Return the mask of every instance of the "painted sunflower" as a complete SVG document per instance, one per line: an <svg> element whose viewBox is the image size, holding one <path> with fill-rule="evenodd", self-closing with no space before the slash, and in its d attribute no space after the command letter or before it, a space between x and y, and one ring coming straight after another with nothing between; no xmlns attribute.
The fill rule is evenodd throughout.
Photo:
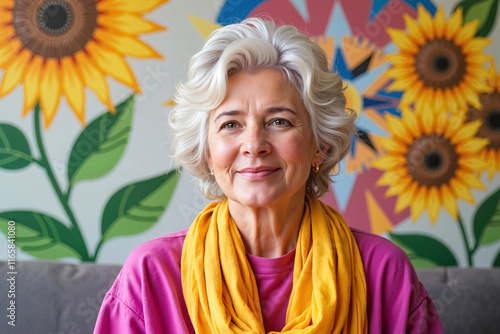
<svg viewBox="0 0 500 334"><path fill-rule="evenodd" d="M465 122L465 117L455 116L450 118L446 113L437 113L429 108L415 112L406 107L402 109L402 118L387 115L387 120L392 138L380 138L381 145L387 151L386 155L374 162L373 166L385 172L378 181L377 185L389 186L386 192L387 196L398 196L395 209L397 213L409 206L413 222L419 217L425 208L428 210L431 221L435 222L442 205L455 218L457 218L457 198L461 198L469 202L474 203L470 188L485 189L477 175L476 170L485 167L486 163L477 155L488 143L488 139L475 137L482 121Z"/></svg>
<svg viewBox="0 0 500 334"><path fill-rule="evenodd" d="M477 120L482 120L482 124L478 131L477 136L479 137L486 138L490 140L489 144L480 152L480 157L487 162L487 167L479 172L483 172L487 168L490 181L492 180L495 171L500 171L500 73L496 73L494 65L492 65L490 69L489 76L487 82L491 90L491 92L487 94L481 94L480 99L482 106L481 108L469 107L467 114L468 120L472 121Z"/></svg>
<svg viewBox="0 0 500 334"><path fill-rule="evenodd" d="M141 17L145 13L168 0L151 0L147 1L123 0L2 0L0 6L0 70L5 69L0 88L0 97L10 93L17 85L22 83L24 87L24 116L39 101L44 117L46 129L50 124L59 106L60 95L64 94L69 104L80 121L84 123L85 98L84 87L89 87L110 110L115 111L110 97L106 76L108 75L137 92L140 88L131 69L123 57L128 56L143 58L163 58L157 52L137 38L138 34L154 32L165 29Z"/></svg>
<svg viewBox="0 0 500 334"><path fill-rule="evenodd" d="M492 57L482 54L482 50L490 43L489 39L478 37L474 37L479 23L475 21L463 25L462 18L462 9L458 8L447 22L441 7L437 10L434 20L422 5L418 6L418 23L406 14L405 19L408 32L389 28L388 32L396 46L400 49L399 53L388 56L393 65L387 75L395 80L388 89L395 91L404 91L401 101L401 105L406 106L416 103L421 105L416 107L417 110L423 109L426 104L434 107L436 111L446 110L450 111L463 110L469 105L480 108L479 93L488 92L488 87L485 82L488 73L483 65Z"/></svg>

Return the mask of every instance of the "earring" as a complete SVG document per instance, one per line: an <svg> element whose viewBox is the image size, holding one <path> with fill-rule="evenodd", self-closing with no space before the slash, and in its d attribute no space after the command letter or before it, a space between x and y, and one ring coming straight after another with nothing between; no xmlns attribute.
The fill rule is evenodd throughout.
<svg viewBox="0 0 500 334"><path fill-rule="evenodd" d="M316 162L315 165L315 167L312 167L313 171L315 174L319 172L320 164Z"/></svg>
<svg viewBox="0 0 500 334"><path fill-rule="evenodd" d="M213 176L214 174L214 168L211 168L210 171L210 175Z"/></svg>

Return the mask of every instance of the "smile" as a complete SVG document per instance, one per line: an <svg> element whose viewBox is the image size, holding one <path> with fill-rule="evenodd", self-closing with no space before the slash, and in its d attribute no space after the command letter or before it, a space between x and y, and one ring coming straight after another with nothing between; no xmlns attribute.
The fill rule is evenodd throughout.
<svg viewBox="0 0 500 334"><path fill-rule="evenodd" d="M236 173L239 174L243 177L247 179L253 180L257 180L265 178L275 173L280 168L265 166L261 166L263 167L251 168L245 168L241 170L240 170Z"/></svg>

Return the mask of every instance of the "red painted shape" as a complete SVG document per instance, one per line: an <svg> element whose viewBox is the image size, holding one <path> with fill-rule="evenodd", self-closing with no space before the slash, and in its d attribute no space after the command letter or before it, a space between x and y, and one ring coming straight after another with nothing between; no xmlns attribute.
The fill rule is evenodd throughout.
<svg viewBox="0 0 500 334"><path fill-rule="evenodd" d="M323 35L326 29L336 0L307 0L306 5L308 9L309 16L309 20L307 23L295 7L289 0L273 0L271 1L267 1L256 7L249 15L253 17L272 17L277 23L290 24L298 28L299 31L308 35L313 36Z"/></svg>
<svg viewBox="0 0 500 334"><path fill-rule="evenodd" d="M338 210L349 226L367 231L371 231L370 218L366 204L365 190L369 190L376 199L381 208L385 213L387 217L391 222L394 227L410 216L409 207L398 214L394 212L397 196L386 197L385 193L388 187L384 186L377 186L376 183L383 173L383 172L376 169L371 169L358 175L356 180L345 211L340 210L332 190L320 198L322 201ZM340 174L338 177L342 177Z"/></svg>

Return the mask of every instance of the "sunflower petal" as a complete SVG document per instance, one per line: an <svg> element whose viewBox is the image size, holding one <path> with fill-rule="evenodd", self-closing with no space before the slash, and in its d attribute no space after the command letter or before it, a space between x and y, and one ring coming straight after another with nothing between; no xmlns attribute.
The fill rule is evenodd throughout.
<svg viewBox="0 0 500 334"><path fill-rule="evenodd" d="M386 55L385 58L389 61L395 65L400 66L414 66L415 64L415 57L407 54L401 53L395 53L397 54Z"/></svg>
<svg viewBox="0 0 500 334"><path fill-rule="evenodd" d="M417 75L408 73L407 76L398 78L388 86L387 90L390 92L395 91L403 91L407 89L408 87L412 87L413 85L418 83L418 77Z"/></svg>
<svg viewBox="0 0 500 334"><path fill-rule="evenodd" d="M434 26L436 37L437 38L441 38L444 36L445 32L445 25L446 21L443 9L440 5L435 15Z"/></svg>
<svg viewBox="0 0 500 334"><path fill-rule="evenodd" d="M405 145L400 142L399 141L388 138L380 138L379 141L382 147L389 152L395 154L402 154L406 153L407 149L406 145Z"/></svg>
<svg viewBox="0 0 500 334"><path fill-rule="evenodd" d="M462 143L456 147L456 152L460 154L465 154L472 155L476 154L489 144L489 139L485 138L475 138L463 143Z"/></svg>
<svg viewBox="0 0 500 334"><path fill-rule="evenodd" d="M373 160L372 166L378 169L383 170L397 170L401 168L405 168L406 159L404 157L400 156L396 156L386 155L374 161Z"/></svg>
<svg viewBox="0 0 500 334"><path fill-rule="evenodd" d="M435 96L434 103L434 109L439 111L444 110L446 109L444 103L443 91L442 89L438 89L435 91L434 98Z"/></svg>
<svg viewBox="0 0 500 334"><path fill-rule="evenodd" d="M28 64L32 54L24 49L20 54L15 56L11 64L6 68L0 88L0 97L4 96L9 93L22 81Z"/></svg>
<svg viewBox="0 0 500 334"><path fill-rule="evenodd" d="M398 118L389 114L386 116L386 120L390 130L391 134L398 140L399 140L404 143L407 144L411 143L412 139L408 135L405 130L405 128L401 120Z"/></svg>
<svg viewBox="0 0 500 334"><path fill-rule="evenodd" d="M426 41L425 36L414 19L409 15L406 12L403 16L405 21L409 36L419 45L423 45Z"/></svg>
<svg viewBox="0 0 500 334"><path fill-rule="evenodd" d="M395 45L403 52L406 52L410 54L416 54L418 51L418 46L410 39L406 33L401 30L398 29L388 28L387 31Z"/></svg>
<svg viewBox="0 0 500 334"><path fill-rule="evenodd" d="M414 112L413 112L408 108L404 108L404 107L400 109L402 109L401 116L404 123L406 127L413 137L413 138L417 138L421 136L422 132L418 122L418 120Z"/></svg>
<svg viewBox="0 0 500 334"><path fill-rule="evenodd" d="M96 1L98 11L108 11L131 12L142 13L151 11L158 6L164 3L168 2L168 0L149 0L145 1L129 0L116 0L112 1Z"/></svg>
<svg viewBox="0 0 500 334"><path fill-rule="evenodd" d="M450 140L453 144L461 144L459 143L470 141L475 135L479 129L481 125L481 121L480 120L476 120L476 121L469 122L463 125L462 126Z"/></svg>
<svg viewBox="0 0 500 334"><path fill-rule="evenodd" d="M416 183L412 181L406 190L402 191L399 195L396 202L395 209L395 213L399 213L406 208L412 203L414 202L415 198L415 193L418 188L416 187L418 187L417 183Z"/></svg>
<svg viewBox="0 0 500 334"><path fill-rule="evenodd" d="M415 222L422 213L425 207L427 194L427 187L423 186L420 186L416 191L416 193L414 197L414 200L411 206L411 211L412 221Z"/></svg>
<svg viewBox="0 0 500 334"><path fill-rule="evenodd" d="M476 20L466 23L457 35L456 35L454 40L457 45L459 46L463 46L464 44L472 39L476 33L478 24L479 22Z"/></svg>
<svg viewBox="0 0 500 334"><path fill-rule="evenodd" d="M453 40L462 25L462 8L458 7L449 19L447 25L445 33L445 38L449 40Z"/></svg>
<svg viewBox="0 0 500 334"><path fill-rule="evenodd" d="M386 195L389 196L397 195L405 191L411 184L413 182L411 178L407 177L405 178L400 178L393 181L396 181L392 183L389 188L386 192Z"/></svg>
<svg viewBox="0 0 500 334"><path fill-rule="evenodd" d="M458 215L457 214L457 206L456 199L449 187L445 184L442 184L440 188L440 193L441 201L443 205L445 208L454 219L457 219Z"/></svg>
<svg viewBox="0 0 500 334"><path fill-rule="evenodd" d="M463 52L468 55L473 54L481 53L485 47L491 43L491 40L487 38L476 37L468 43L466 43L463 47Z"/></svg>
<svg viewBox="0 0 500 334"><path fill-rule="evenodd" d="M429 13L422 4L419 3L418 8L418 20L420 24L421 29L423 30L427 38L428 39L432 39L435 37L434 34L433 24L431 15Z"/></svg>
<svg viewBox="0 0 500 334"><path fill-rule="evenodd" d="M123 57L115 53L105 49L99 46L95 43L88 43L87 49L92 58L93 61L101 71L102 73L106 73L119 81L135 90L136 92L140 92L140 89L134 76L129 66L123 58Z"/></svg>
<svg viewBox="0 0 500 334"><path fill-rule="evenodd" d="M422 129L424 134L429 134L434 132L434 115L430 108L426 108L422 111L420 119Z"/></svg>
<svg viewBox="0 0 500 334"><path fill-rule="evenodd" d="M460 156L458 160L459 167L463 169L472 170L481 170L487 167L486 161L483 160L475 156Z"/></svg>
<svg viewBox="0 0 500 334"><path fill-rule="evenodd" d="M453 192L454 192L455 196L463 199L473 204L474 204L474 199L468 187L463 184L462 182L455 178L452 178L449 182L450 187Z"/></svg>
<svg viewBox="0 0 500 334"><path fill-rule="evenodd" d="M163 57L152 48L145 43L139 40L133 36L124 35L113 33L105 33L102 29L95 32L94 37L98 42L99 44L104 45L121 55L126 55L135 57L140 58L161 58Z"/></svg>
<svg viewBox="0 0 500 334"><path fill-rule="evenodd" d="M455 177L460 180L460 182L464 184L469 187L478 189L483 190L487 189L486 188L480 180L476 175L476 173L470 171L466 171L461 169L457 169L455 173Z"/></svg>
<svg viewBox="0 0 500 334"><path fill-rule="evenodd" d="M43 58L39 57L34 57L28 67L26 71L26 75L24 81L24 101L23 116L27 114L34 106L39 99L40 95L41 77L42 74Z"/></svg>
<svg viewBox="0 0 500 334"><path fill-rule="evenodd" d="M43 111L45 123L45 128L48 128L58 108L61 94L61 72L57 60L50 59L45 61L42 71L40 86L40 106L42 111Z"/></svg>
<svg viewBox="0 0 500 334"><path fill-rule="evenodd" d="M85 53L81 52L76 54L75 58L81 73L82 78L87 86L93 91L94 91L98 98L108 107L110 111L115 111L115 108L111 101L109 93L109 89L105 78L103 74L92 62L86 55Z"/></svg>
<svg viewBox="0 0 500 334"><path fill-rule="evenodd" d="M76 115L80 121L82 125L85 123L84 118L85 95L84 90L83 80L80 75L76 67L77 64L72 59L68 58L64 58L61 62L62 74L62 91L65 95L67 99L69 104L74 111Z"/></svg>
<svg viewBox="0 0 500 334"><path fill-rule="evenodd" d="M0 68L8 67L12 61L14 61L22 47L17 41L18 40L13 40L13 41L6 43L0 43Z"/></svg>
<svg viewBox="0 0 500 334"><path fill-rule="evenodd" d="M440 210L440 204L441 204L439 196L437 187L430 187L427 194L427 208L429 213L430 219L433 224L436 220Z"/></svg>
<svg viewBox="0 0 500 334"><path fill-rule="evenodd" d="M116 32L134 36L140 34L149 33L159 31L167 29L143 18L139 14L133 13L123 12L119 13L115 12L103 12L98 17L98 25L109 31L114 31Z"/></svg>

